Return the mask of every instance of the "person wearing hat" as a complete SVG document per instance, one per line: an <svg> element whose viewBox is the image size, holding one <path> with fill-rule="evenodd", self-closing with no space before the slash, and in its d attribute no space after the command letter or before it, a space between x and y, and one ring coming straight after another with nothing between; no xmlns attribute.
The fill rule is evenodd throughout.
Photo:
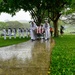
<svg viewBox="0 0 75 75"><path fill-rule="evenodd" d="M18 33L20 39L22 36L21 32L21 28L18 28Z"/></svg>
<svg viewBox="0 0 75 75"><path fill-rule="evenodd" d="M50 26L47 20L45 20L45 25L44 23L43 27L45 31L45 40L48 40L50 37Z"/></svg>
<svg viewBox="0 0 75 75"><path fill-rule="evenodd" d="M17 34L16 28L13 28L14 38L16 38L16 32Z"/></svg>
<svg viewBox="0 0 75 75"><path fill-rule="evenodd" d="M12 31L12 29L10 28L8 28L8 33L9 39L11 39Z"/></svg>
<svg viewBox="0 0 75 75"><path fill-rule="evenodd" d="M28 29L27 27L25 33L26 31L26 36L28 39Z"/></svg>
<svg viewBox="0 0 75 75"><path fill-rule="evenodd" d="M37 28L37 27L36 23L32 21L30 25L30 36L32 41L34 41L36 38L35 31Z"/></svg>
<svg viewBox="0 0 75 75"><path fill-rule="evenodd" d="M52 38L53 35L53 27L50 27L50 32Z"/></svg>
<svg viewBox="0 0 75 75"><path fill-rule="evenodd" d="M63 35L64 31L63 33L64 28L61 24L60 29L60 34Z"/></svg>

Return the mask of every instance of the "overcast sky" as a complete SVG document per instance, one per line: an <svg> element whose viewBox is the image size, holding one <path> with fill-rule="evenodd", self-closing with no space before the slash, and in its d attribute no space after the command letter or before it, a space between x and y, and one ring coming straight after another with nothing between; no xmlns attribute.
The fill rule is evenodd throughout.
<svg viewBox="0 0 75 75"><path fill-rule="evenodd" d="M13 16L13 17L9 14L5 13L1 13L0 16L0 21L12 21L17 20L17 21L21 20L25 20L30 21L31 20L31 16L30 16L29 12L25 12L22 10L18 12L17 11L16 15Z"/></svg>

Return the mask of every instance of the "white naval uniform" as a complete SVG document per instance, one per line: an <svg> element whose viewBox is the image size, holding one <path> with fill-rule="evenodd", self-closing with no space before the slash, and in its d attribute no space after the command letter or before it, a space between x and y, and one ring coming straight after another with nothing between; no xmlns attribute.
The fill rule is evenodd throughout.
<svg viewBox="0 0 75 75"><path fill-rule="evenodd" d="M26 29L26 37L28 37L28 29Z"/></svg>
<svg viewBox="0 0 75 75"><path fill-rule="evenodd" d="M36 38L35 33L34 32L36 28L37 30L37 25L34 23L33 27L31 23L30 30L30 34L31 40L35 40Z"/></svg>
<svg viewBox="0 0 75 75"><path fill-rule="evenodd" d="M14 37L15 39L16 37L16 29L13 29Z"/></svg>
<svg viewBox="0 0 75 75"><path fill-rule="evenodd" d="M6 40L6 29L3 29L4 40Z"/></svg>
<svg viewBox="0 0 75 75"><path fill-rule="evenodd" d="M12 35L11 30L12 29L8 29L8 34L10 40L11 38L11 33Z"/></svg>
<svg viewBox="0 0 75 75"><path fill-rule="evenodd" d="M21 33L23 38L25 37L24 34L24 30L23 28Z"/></svg>
<svg viewBox="0 0 75 75"><path fill-rule="evenodd" d="M21 38L21 29L18 29L19 38Z"/></svg>
<svg viewBox="0 0 75 75"><path fill-rule="evenodd" d="M50 37L50 27L49 23L45 24L47 23L44 24L45 34L45 40L49 39Z"/></svg>

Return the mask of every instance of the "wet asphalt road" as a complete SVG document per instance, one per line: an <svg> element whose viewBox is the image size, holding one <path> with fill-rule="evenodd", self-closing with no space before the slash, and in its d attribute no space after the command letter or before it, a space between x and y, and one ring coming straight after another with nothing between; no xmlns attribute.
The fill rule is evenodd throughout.
<svg viewBox="0 0 75 75"><path fill-rule="evenodd" d="M40 41L33 41L35 42L30 41L23 43L15 45L4 47L0 48L0 75L48 75L48 73L47 73L49 68L50 60L50 40L48 41L38 40Z"/></svg>

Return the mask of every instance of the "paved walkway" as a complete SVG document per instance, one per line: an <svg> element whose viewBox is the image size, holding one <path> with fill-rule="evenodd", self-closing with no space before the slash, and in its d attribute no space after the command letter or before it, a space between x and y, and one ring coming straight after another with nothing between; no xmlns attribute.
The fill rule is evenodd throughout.
<svg viewBox="0 0 75 75"><path fill-rule="evenodd" d="M46 41L40 40L42 41L33 41L35 42L28 41L28 42L15 45L6 47L0 48L0 75L49 75L47 74L50 62L50 41Z"/></svg>

